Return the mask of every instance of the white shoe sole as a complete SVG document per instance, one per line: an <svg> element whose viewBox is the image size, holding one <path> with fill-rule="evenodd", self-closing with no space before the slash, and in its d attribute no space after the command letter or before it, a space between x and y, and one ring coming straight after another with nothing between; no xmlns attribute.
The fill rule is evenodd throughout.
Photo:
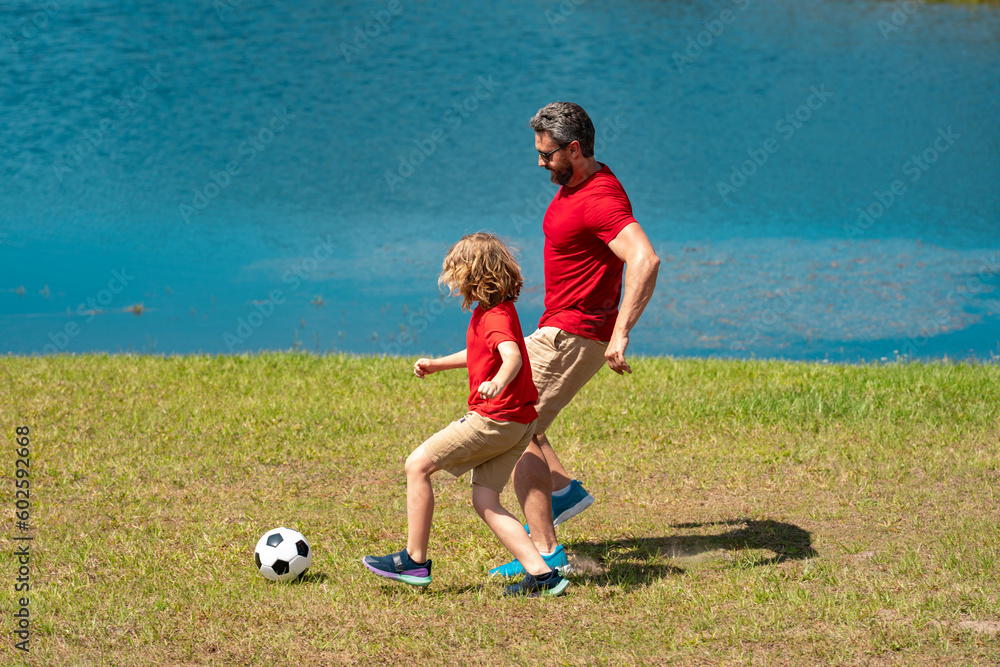
<svg viewBox="0 0 1000 667"><path fill-rule="evenodd" d="M554 526L557 526L569 519L574 517L582 512L594 503L594 497L588 494L588 495L572 506L568 508L555 518L553 522Z"/></svg>

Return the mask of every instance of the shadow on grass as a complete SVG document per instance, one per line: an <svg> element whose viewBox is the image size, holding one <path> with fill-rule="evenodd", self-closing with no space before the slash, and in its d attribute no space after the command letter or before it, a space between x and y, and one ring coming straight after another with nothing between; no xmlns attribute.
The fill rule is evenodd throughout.
<svg viewBox="0 0 1000 667"><path fill-rule="evenodd" d="M674 524L670 527L680 530L701 530L714 527L732 527L725 532L707 535L675 535L659 537L641 537L599 542L579 542L568 545L576 557L575 575L588 578L597 585L618 585L630 586L647 584L656 579L683 573L682 567L661 562L665 560L688 559L695 561L714 552L734 552L733 567L755 567L779 563L789 560L812 558L819 554L812 547L810 533L796 525L769 520L733 519L719 522ZM760 553L768 550L773 556Z"/></svg>
<svg viewBox="0 0 1000 667"><path fill-rule="evenodd" d="M462 585L457 584L441 585L434 583L425 587L411 586L404 583L388 580L384 580L379 591L384 595L392 597L403 595L415 595L436 598L441 597L489 592L490 587L484 584ZM503 589L501 585L497 584L497 592Z"/></svg>
<svg viewBox="0 0 1000 667"><path fill-rule="evenodd" d="M328 580L328 576L323 571L315 571L310 569L304 572L298 577L290 582L288 583L291 585L312 585L324 583Z"/></svg>

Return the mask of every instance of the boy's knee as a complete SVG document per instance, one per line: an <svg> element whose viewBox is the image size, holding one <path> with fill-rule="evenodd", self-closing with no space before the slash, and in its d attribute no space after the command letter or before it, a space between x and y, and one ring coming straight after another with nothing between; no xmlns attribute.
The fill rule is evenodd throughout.
<svg viewBox="0 0 1000 667"><path fill-rule="evenodd" d="M409 455L404 464L404 470L407 476L422 475L429 475L428 464L429 460L419 447Z"/></svg>
<svg viewBox="0 0 1000 667"><path fill-rule="evenodd" d="M483 517L486 511L490 509L494 509L499 503L499 494L484 486L473 484L472 504L479 517Z"/></svg>
<svg viewBox="0 0 1000 667"><path fill-rule="evenodd" d="M477 514L481 518L485 518L485 512L487 508L486 504L482 500L481 498L474 494L473 497L473 507Z"/></svg>

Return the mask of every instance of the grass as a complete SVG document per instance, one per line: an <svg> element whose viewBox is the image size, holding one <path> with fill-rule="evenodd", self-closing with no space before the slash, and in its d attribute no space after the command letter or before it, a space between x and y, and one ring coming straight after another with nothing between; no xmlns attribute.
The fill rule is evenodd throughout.
<svg viewBox="0 0 1000 667"><path fill-rule="evenodd" d="M462 412L467 379L460 370L416 381L407 359L271 354L253 357L86 356L0 359L6 534L15 536L13 489L16 426L31 427L32 520L31 663L49 665L367 664L850 665L996 664L1000 657L1000 447L1000 366L941 363L850 366L708 360L635 359L630 378L602 371L562 414L550 431L551 441L599 501L559 533L578 570L565 597L506 601L485 571L508 557L471 509L468 479L436 478L437 510L431 541L435 580L425 592L379 581L362 570L360 556L398 549L405 541L403 459L422 440ZM303 531L314 547L314 567L295 585L273 585L254 571L252 549L260 534L281 524ZM14 542L6 541L2 608L14 610ZM8 611L1 662L17 662Z"/></svg>

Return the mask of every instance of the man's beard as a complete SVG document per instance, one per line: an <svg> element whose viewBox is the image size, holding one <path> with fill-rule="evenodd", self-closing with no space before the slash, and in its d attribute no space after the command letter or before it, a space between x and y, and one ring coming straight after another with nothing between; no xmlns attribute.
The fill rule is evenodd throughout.
<svg viewBox="0 0 1000 667"><path fill-rule="evenodd" d="M568 165L565 169L560 171L550 170L550 178L553 183L564 187L573 177L573 169L572 165Z"/></svg>

